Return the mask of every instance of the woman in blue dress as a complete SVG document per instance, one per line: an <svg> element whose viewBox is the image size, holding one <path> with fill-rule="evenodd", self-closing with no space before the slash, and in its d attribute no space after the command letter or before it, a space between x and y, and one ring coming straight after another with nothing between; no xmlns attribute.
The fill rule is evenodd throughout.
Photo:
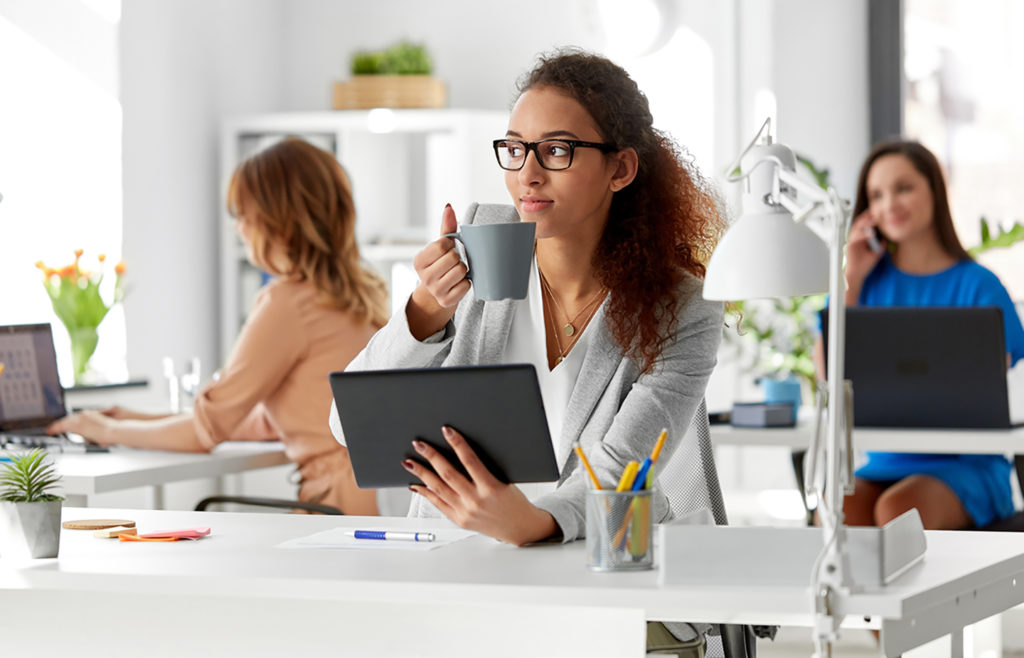
<svg viewBox="0 0 1024 658"><path fill-rule="evenodd" d="M847 306L1000 306L1003 314L1008 366L1024 357L1024 330L1010 297L994 273L974 261L959 242L954 229L941 167L933 154L917 142L891 140L875 147L861 169L847 251ZM884 453L869 453L868 463L857 471L855 494L846 498L843 511L849 525L882 525L911 508L917 508L927 529L958 529L984 525L1014 513L1010 485L1011 463L1002 455L971 455Z"/></svg>

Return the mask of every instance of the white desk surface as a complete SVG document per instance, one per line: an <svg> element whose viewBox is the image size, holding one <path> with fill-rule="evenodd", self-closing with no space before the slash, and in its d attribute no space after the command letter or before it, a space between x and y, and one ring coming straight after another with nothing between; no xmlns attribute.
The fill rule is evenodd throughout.
<svg viewBox="0 0 1024 658"><path fill-rule="evenodd" d="M854 428L853 438L855 450L879 451L972 454L1005 454L1024 453L1024 426L1010 429L954 429ZM802 419L794 428L746 428L715 424L711 426L711 438L714 445L774 446L796 449L807 449L813 430L813 422Z"/></svg>
<svg viewBox="0 0 1024 658"><path fill-rule="evenodd" d="M62 483L64 492L69 495L84 496L144 486L158 486L179 481L203 478L213 478L255 469L285 464L289 462L279 442L245 442L231 441L219 445L210 453L183 453L113 447L110 452L84 453L52 453L56 467L63 477Z"/></svg>
<svg viewBox="0 0 1024 658"><path fill-rule="evenodd" d="M808 587L804 582L782 587L658 586L658 572L594 573L584 567L584 542L519 549L479 536L427 552L336 549L280 549L280 542L334 527L386 526L400 528L438 528L438 520L290 515L82 509L67 508L64 519L111 517L135 518L141 532L210 525L213 534L197 542L133 543L95 539L86 531L63 531L60 559L22 563L0 560L0 631L8 639L16 628L48 625L55 614L65 632L90 633L91 624L144 639L156 616L165 629L193 625L212 649L222 640L266 656L302 636L306 655L377 646L387 628L398 633L379 655L397 655L414 648L418 655L478 655L482 642L497 642L493 655L527 655L526 648L541 638L552 651L532 655L575 655L584 646L596 656L641 655L644 619L797 625L812 624ZM892 654L951 632L951 623L961 627L1024 602L1024 533L927 532L929 548L924 561L883 591L845 596L841 604L849 622L862 624L867 615L882 627ZM115 623L120 605L128 615L141 604L154 612L133 616L131 631ZM565 654L555 652L559 638L573 637ZM401 628L410 628L412 640L402 640ZM48 615L39 615L36 604L47 606ZM135 644L132 651L154 649Z"/></svg>

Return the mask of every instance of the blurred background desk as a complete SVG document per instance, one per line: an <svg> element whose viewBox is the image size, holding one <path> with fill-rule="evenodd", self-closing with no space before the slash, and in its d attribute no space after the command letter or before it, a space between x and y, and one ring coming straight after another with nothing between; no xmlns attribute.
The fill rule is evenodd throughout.
<svg viewBox="0 0 1024 658"><path fill-rule="evenodd" d="M231 441L220 444L212 453L180 453L115 447L106 453L53 453L55 465L63 477L63 489L69 506L88 506L90 497L97 494L139 487L152 487L152 508L161 510L164 506L164 485L174 482L206 478L221 478L225 476L289 463L280 442L264 441L245 442Z"/></svg>
<svg viewBox="0 0 1024 658"><path fill-rule="evenodd" d="M1008 429L878 428L855 428L853 435L854 449L868 451L978 454L1009 454L1024 453L1024 426ZM782 447L798 450L807 449L813 430L813 422L802 420L794 428L756 428L734 427L730 425L711 425L711 443L716 446L732 445L768 447Z"/></svg>

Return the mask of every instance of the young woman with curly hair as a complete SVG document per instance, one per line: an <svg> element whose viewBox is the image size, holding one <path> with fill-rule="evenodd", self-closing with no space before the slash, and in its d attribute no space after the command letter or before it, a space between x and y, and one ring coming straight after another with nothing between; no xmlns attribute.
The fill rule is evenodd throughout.
<svg viewBox="0 0 1024 658"><path fill-rule="evenodd" d="M173 415L146 414L115 408L102 411L83 411L55 423L52 432L76 432L97 443L166 450L205 452L231 439L273 439L282 441L287 455L297 465L298 499L333 506L349 514L377 514L375 491L357 488L347 450L336 443L321 420L331 398L327 375L353 358L387 319L387 295L384 281L362 266L354 235L355 215L348 178L333 155L299 139L287 138L240 163L228 184L228 206L252 263L276 277L261 290L226 364L196 398L193 412Z"/></svg>
<svg viewBox="0 0 1024 658"><path fill-rule="evenodd" d="M668 455L678 446L702 400L715 361L723 319L723 306L701 298L704 265L724 224L715 197L668 136L654 129L647 100L623 69L604 58L579 51L559 51L543 58L521 82L505 136L493 143L514 206L471 207L462 223L525 221L536 223L535 256L526 300L477 301L451 239L443 237L425 247L413 261L421 281L405 306L350 365L349 370L527 362L536 366L561 477L556 484L506 486L491 475L456 431L442 430L470 477L455 472L439 453L421 441L412 444L433 470L409 460L402 463L422 484L413 485L412 515L445 515L459 525L517 545L558 536L567 542L584 536L584 495L589 483L570 446L578 438L600 480L613 484L627 462L648 457L662 428L669 428ZM456 215L449 205L442 214L441 235L456 230ZM655 499L655 521L670 513L666 497ZM335 409L331 420L337 439L344 441Z"/></svg>

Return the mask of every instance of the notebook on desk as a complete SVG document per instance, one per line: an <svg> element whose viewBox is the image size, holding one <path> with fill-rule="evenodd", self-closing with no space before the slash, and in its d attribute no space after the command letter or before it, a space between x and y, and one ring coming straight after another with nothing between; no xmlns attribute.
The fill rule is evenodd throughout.
<svg viewBox="0 0 1024 658"><path fill-rule="evenodd" d="M0 325L0 363L3 367L0 377L0 448L14 449L40 447L52 450L104 450L81 440L65 436L48 436L45 431L47 426L66 415L64 390L60 382L51 327L48 323L16 325Z"/></svg>
<svg viewBox="0 0 1024 658"><path fill-rule="evenodd" d="M1012 428L1007 391L1007 366L1002 313L1000 307L851 307L846 310L845 377L853 382L854 425L867 427ZM828 312L822 312L822 327L826 340L828 335Z"/></svg>

